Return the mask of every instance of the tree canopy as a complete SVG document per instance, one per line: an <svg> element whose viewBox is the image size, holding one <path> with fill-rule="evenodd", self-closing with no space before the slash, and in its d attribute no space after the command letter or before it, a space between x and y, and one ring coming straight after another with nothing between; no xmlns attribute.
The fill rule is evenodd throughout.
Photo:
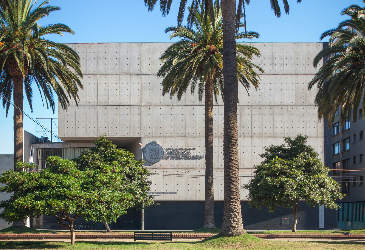
<svg viewBox="0 0 365 250"><path fill-rule="evenodd" d="M340 120L342 124L352 116L355 123L358 116L358 109L362 101L362 114L364 116L365 106L363 99L365 96L365 90L363 82L365 75L365 9L357 5L352 5L343 10L341 14L351 18L340 23L338 27L327 31L322 34L321 39L329 37L330 41L329 45L319 52L315 58L313 64L316 68L324 59L323 65L319 70L309 84L309 90L316 85L319 89L315 99L315 102L318 107L318 114L319 118L325 118L329 120L329 127L333 122L337 111L340 107Z"/></svg>
<svg viewBox="0 0 365 250"><path fill-rule="evenodd" d="M109 141L102 137L95 141L95 147L75 160L64 160L59 157L48 157L47 162L47 168L39 172L33 171L16 171L10 170L2 174L0 182L6 185L0 189L1 192L13 193L10 199L0 202L0 208L4 209L0 214L1 218L11 221L23 219L29 216L37 217L42 215L55 216L61 226L69 229L71 233L71 244L75 241L73 223L76 218L82 216L86 221L115 222L117 218L126 213L128 208L139 206L143 203L146 207L153 202L152 197L147 194L151 183L147 180L148 172L144 167L142 160L134 160L134 155L122 149L118 149ZM18 162L18 168L33 168L35 165Z"/></svg>
<svg viewBox="0 0 365 250"><path fill-rule="evenodd" d="M275 146L271 146L265 149L265 153L260 156L265 159L262 163L255 167L255 177L247 184L243 186L250 192L248 196L250 206L255 208L268 207L270 212L274 211L278 206L292 208L294 218L292 231L296 232L298 201L303 200L308 204L314 206L320 204L332 209L337 209L336 200L343 198L343 195L339 192L340 186L335 180L328 176L329 169L321 161L318 157L318 153L310 146L306 145L307 137L299 135L294 140L289 137L285 138L286 145Z"/></svg>

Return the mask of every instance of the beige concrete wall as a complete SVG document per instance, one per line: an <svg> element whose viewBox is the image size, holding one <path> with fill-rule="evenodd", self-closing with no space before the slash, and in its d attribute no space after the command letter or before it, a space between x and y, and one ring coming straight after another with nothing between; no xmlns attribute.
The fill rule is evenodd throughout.
<svg viewBox="0 0 365 250"><path fill-rule="evenodd" d="M70 45L80 54L84 77L83 82L84 88L80 93L80 106L71 105L66 112L59 108L59 135L64 141L86 140L105 134L111 139L120 140L130 137L139 138L143 146L154 140L164 148L196 148L190 154L203 156L205 152L204 145L204 102L199 102L197 93L192 95L189 89L179 102L176 97L162 96L161 80L155 75L161 65L159 57L170 44L166 43L123 43L119 44L74 44ZM253 174L253 166L261 161L259 154L263 152L265 146L283 143L283 137L304 134L309 136L308 142L317 150L322 158L324 150L324 124L317 119L317 110L314 104L315 90L307 91L308 83L317 71L312 65L313 58L323 47L323 43L252 43L261 50L261 56L253 61L264 69L265 73L260 75L261 81L258 91L251 89L248 94L243 87L239 86L238 122L239 130L240 178L242 184L247 183ZM199 160L163 160L154 164L146 164L151 171L152 192L169 192L156 196L156 200L204 200L204 158ZM220 99L214 106L214 134L215 200L223 200L223 103ZM244 190L240 197L245 200L247 194Z"/></svg>

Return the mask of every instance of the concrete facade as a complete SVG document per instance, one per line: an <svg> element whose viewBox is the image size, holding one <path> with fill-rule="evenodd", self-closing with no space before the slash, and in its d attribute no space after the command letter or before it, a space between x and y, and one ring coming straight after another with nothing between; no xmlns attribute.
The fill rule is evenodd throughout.
<svg viewBox="0 0 365 250"><path fill-rule="evenodd" d="M166 43L112 43L108 44L70 44L81 56L84 89L80 91L80 102L78 106L72 104L66 111L59 108L59 136L67 143L87 143L104 134L120 147L125 147L135 154L137 158L142 158L142 151L139 142L143 147L154 140L164 149L165 155L169 156L154 164L146 162L146 166L152 173L151 177L152 183L151 191L157 201L204 201L204 173L205 169L204 153L204 102L199 102L197 93L191 94L189 89L179 102L176 97L162 96L161 79L155 75L162 64L159 58L162 53L170 44ZM312 65L314 56L323 49L323 43L253 43L261 52L261 56L253 61L265 70L261 77L259 90L250 89L248 94L242 86L239 87L238 122L239 132L240 179L242 184L248 183L253 174L253 166L262 162L259 154L263 152L265 146L283 143L283 137L301 134L309 136L308 143L316 149L322 159L324 159L324 123L317 118L317 109L314 104L315 90L308 91L308 83L317 71ZM214 180L215 200L223 201L223 103L221 99L214 105ZM242 190L241 199L246 200L247 191ZM176 154L194 156L182 159Z"/></svg>

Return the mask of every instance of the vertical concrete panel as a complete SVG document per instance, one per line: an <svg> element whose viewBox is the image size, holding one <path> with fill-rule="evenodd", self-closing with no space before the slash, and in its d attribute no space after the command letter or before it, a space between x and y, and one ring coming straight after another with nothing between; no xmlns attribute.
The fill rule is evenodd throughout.
<svg viewBox="0 0 365 250"><path fill-rule="evenodd" d="M118 105L120 102L120 94L121 90L119 75L108 75L109 91L109 104L112 105Z"/></svg>
<svg viewBox="0 0 365 250"><path fill-rule="evenodd" d="M138 107L131 106L131 118L130 135L132 137L140 137L141 133L141 109L142 108Z"/></svg>
<svg viewBox="0 0 365 250"><path fill-rule="evenodd" d="M197 110L197 136L200 137L204 138L205 136L205 110L204 106L195 106Z"/></svg>
<svg viewBox="0 0 365 250"><path fill-rule="evenodd" d="M284 68L283 73L286 74L293 74L294 72L294 61L295 49L295 45L291 43L285 43L284 61L284 65L283 63Z"/></svg>
<svg viewBox="0 0 365 250"><path fill-rule="evenodd" d="M63 110L62 108L58 108L58 120L59 118L58 127L58 136L60 137L64 137L66 136L66 132L67 130L65 129L66 117L65 118L67 110Z"/></svg>
<svg viewBox="0 0 365 250"><path fill-rule="evenodd" d="M76 113L75 117L76 121L76 137L84 137L86 136L87 128L87 117L86 108L81 106L76 108Z"/></svg>
<svg viewBox="0 0 365 250"><path fill-rule="evenodd" d="M274 108L273 106L274 112L274 136L277 137L282 137L286 136L285 131L285 121L286 115L285 115L288 111L286 106L275 106Z"/></svg>
<svg viewBox="0 0 365 250"><path fill-rule="evenodd" d="M288 105L295 105L295 83L294 85L295 78L292 76L285 76L285 78L283 77L284 82L285 84L284 91L285 99L285 103Z"/></svg>
<svg viewBox="0 0 365 250"><path fill-rule="evenodd" d="M141 109L141 136L144 137L151 137L153 133L152 126L152 121L154 117L153 118L152 113L151 106L142 106Z"/></svg>
<svg viewBox="0 0 365 250"><path fill-rule="evenodd" d="M220 120L219 111L219 106L213 106L213 136L216 137L217 137L220 131L219 130L219 118Z"/></svg>
<svg viewBox="0 0 365 250"><path fill-rule="evenodd" d="M119 72L123 74L128 74L130 73L131 55L131 44L129 43L120 43L119 46L119 53L120 57L119 62Z"/></svg>
<svg viewBox="0 0 365 250"><path fill-rule="evenodd" d="M197 111L195 106L187 106L185 107L186 113L186 136L189 137L196 137L197 135L197 125L198 127L197 120Z"/></svg>
<svg viewBox="0 0 365 250"><path fill-rule="evenodd" d="M85 111L87 115L86 119L87 123L87 127L86 136L89 137L96 137L100 136L98 133L98 111L97 106L90 106L85 108Z"/></svg>
<svg viewBox="0 0 365 250"><path fill-rule="evenodd" d="M97 56L98 60L97 69L97 73L100 74L106 74L110 72L108 72L109 64L109 45L105 43L100 43L102 44L97 44L98 51Z"/></svg>
<svg viewBox="0 0 365 250"><path fill-rule="evenodd" d="M120 116L120 107L116 106L108 106L108 111L109 117L108 115L109 123L109 131L108 136L115 137L121 136L120 129L121 131Z"/></svg>
<svg viewBox="0 0 365 250"><path fill-rule="evenodd" d="M307 115L307 111L305 106L300 106L296 107L296 115L298 119L296 119L295 123L296 129L296 133L299 134L303 135L307 135L307 118L306 120Z"/></svg>
<svg viewBox="0 0 365 250"><path fill-rule="evenodd" d="M224 174L222 169L220 169L214 172L214 195L215 201L222 200L224 200Z"/></svg>
<svg viewBox="0 0 365 250"><path fill-rule="evenodd" d="M152 84L151 83L151 76L149 75L142 75L141 78L141 94L142 98L141 99L142 103L140 104L145 105L152 105L153 103L153 96L152 98L153 88L156 87Z"/></svg>
<svg viewBox="0 0 365 250"><path fill-rule="evenodd" d="M252 137L251 146L252 144L251 153L251 163L252 165L256 165L261 163L262 159L259 154L262 154L264 150L263 145L263 138L261 137ZM250 167L252 167L251 165Z"/></svg>
<svg viewBox="0 0 365 250"><path fill-rule="evenodd" d="M263 131L262 136L266 137L271 136L269 137L274 136L274 124L273 107L271 106L263 106L261 109L263 118L262 121L263 121L262 126Z"/></svg>
<svg viewBox="0 0 365 250"><path fill-rule="evenodd" d="M252 112L251 114L252 107L250 106L239 106L238 109L239 117L238 117L240 120L240 126L238 129L239 133L239 137L250 137L252 134Z"/></svg>
<svg viewBox="0 0 365 250"><path fill-rule="evenodd" d="M297 135L296 130L295 121L296 119L300 119L302 118L298 117L295 111L294 106L288 106L287 108L288 112L285 116L285 136L295 137Z"/></svg>
<svg viewBox="0 0 365 250"><path fill-rule="evenodd" d="M120 44L118 43L109 43L108 46L108 60L109 58L108 67L108 74L113 74L113 75L121 73L120 72L120 61L122 58L120 55Z"/></svg>
<svg viewBox="0 0 365 250"><path fill-rule="evenodd" d="M240 168L252 168L252 159L251 157L252 153L252 149L253 149L251 144L252 142L252 138L250 137L240 137L239 140L240 157L239 159L240 163Z"/></svg>
<svg viewBox="0 0 365 250"><path fill-rule="evenodd" d="M264 43L263 46L261 53L261 60L262 64L261 66L264 70L266 75L267 74L272 74L274 73L273 64L274 48L272 43Z"/></svg>
<svg viewBox="0 0 365 250"><path fill-rule="evenodd" d="M141 92L142 80L142 76L140 75L131 75L130 84L130 90L131 88L130 95L130 104L135 105L141 105Z"/></svg>
<svg viewBox="0 0 365 250"><path fill-rule="evenodd" d="M130 64L130 69L129 73L132 74L140 74L141 72L141 43L133 43L131 44L130 45L130 59L131 57Z"/></svg>
<svg viewBox="0 0 365 250"><path fill-rule="evenodd" d="M271 85L264 82L263 81L260 85L260 90L259 90L261 97L261 105L268 105L272 104L271 94L272 95L271 89Z"/></svg>
<svg viewBox="0 0 365 250"><path fill-rule="evenodd" d="M65 122L65 137L75 137L76 135L76 108L74 107L68 107L67 111L66 111L64 116Z"/></svg>
<svg viewBox="0 0 365 250"><path fill-rule="evenodd" d="M78 54L80 58L81 70L83 73L84 75L87 71L87 53L85 49L85 45L83 44L66 44L69 45L73 45L72 47Z"/></svg>
<svg viewBox="0 0 365 250"><path fill-rule="evenodd" d="M99 106L97 107L98 111L98 135L109 135L109 121L108 116L109 118L108 107L106 106Z"/></svg>
<svg viewBox="0 0 365 250"><path fill-rule="evenodd" d="M251 127L253 137L258 137L262 136L263 130L263 119L262 115L261 106L257 106L259 107L252 107L252 129Z"/></svg>
<svg viewBox="0 0 365 250"><path fill-rule="evenodd" d="M273 47L273 71L276 73L280 73L284 71L284 55L286 48L284 43L276 43L272 45Z"/></svg>
<svg viewBox="0 0 365 250"><path fill-rule="evenodd" d="M129 106L121 106L120 109L120 130L121 136L125 137L130 136L131 124L131 107Z"/></svg>
<svg viewBox="0 0 365 250"><path fill-rule="evenodd" d="M98 105L108 105L109 103L109 82L108 75L97 75L98 81Z"/></svg>
<svg viewBox="0 0 365 250"><path fill-rule="evenodd" d="M163 106L152 106L152 122L153 136L156 137L162 137L163 135L164 126L163 115Z"/></svg>
<svg viewBox="0 0 365 250"><path fill-rule="evenodd" d="M96 75L85 75L84 78L84 89L82 90L83 94L84 101L83 102L84 105L96 105L98 102L98 79Z"/></svg>
<svg viewBox="0 0 365 250"><path fill-rule="evenodd" d="M186 117L184 106L177 106L179 107L175 107L174 122L175 120L175 135L181 137L185 137L186 135L186 121L185 117Z"/></svg>
<svg viewBox="0 0 365 250"><path fill-rule="evenodd" d="M119 83L120 87L119 94L120 97L118 103L121 105L130 105L132 97L131 96L131 75L126 75L124 74L119 76Z"/></svg>
<svg viewBox="0 0 365 250"><path fill-rule="evenodd" d="M308 106L307 109L307 114L308 116L306 117L307 121L307 130L308 136L315 137L319 136L318 135L318 119L317 108L314 106Z"/></svg>
<svg viewBox="0 0 365 250"><path fill-rule="evenodd" d="M87 61L86 72L83 72L83 74L97 74L98 61L98 57L97 52L98 54L97 48L98 50L97 44L86 44L85 46L85 50L87 54L86 63Z"/></svg>
<svg viewBox="0 0 365 250"><path fill-rule="evenodd" d="M175 130L174 127L174 107L172 106L165 106L163 112L164 129L163 130L164 136L171 137L175 136L174 135Z"/></svg>
<svg viewBox="0 0 365 250"><path fill-rule="evenodd" d="M301 81L301 76L299 76L295 75L294 77L293 75L295 82L295 95L296 105L302 105L306 104L306 98L307 94L305 91L305 86L304 82Z"/></svg>
<svg viewBox="0 0 365 250"><path fill-rule="evenodd" d="M255 100L261 97L256 96L259 95L260 91L261 87L259 84L259 88L257 90L252 86L250 86L250 88L248 91L243 87L241 83L238 83L238 105L250 105L252 100ZM222 100L221 105L224 105L224 103ZM261 80L260 83L262 82Z"/></svg>

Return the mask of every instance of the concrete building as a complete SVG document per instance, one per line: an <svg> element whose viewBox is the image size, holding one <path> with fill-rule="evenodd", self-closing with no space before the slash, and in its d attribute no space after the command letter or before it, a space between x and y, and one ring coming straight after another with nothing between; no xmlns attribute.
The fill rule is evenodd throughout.
<svg viewBox="0 0 365 250"><path fill-rule="evenodd" d="M61 148L88 147L98 136L105 135L120 147L125 148L135 154L136 158L145 158L147 167L151 172L151 194L155 196L155 205L145 209L145 229L193 229L202 227L204 218L204 173L205 169L204 152L204 102L198 102L198 94L192 95L189 90L179 102L176 97L162 96L161 80L155 75L162 64L159 58L162 53L170 44L166 43L111 43L109 44L70 44L81 56L84 89L80 93L80 102L78 106L73 104L65 111L59 108L59 135L66 144ZM240 174L241 185L246 183L253 177L253 166L262 162L259 154L263 152L265 146L283 143L283 137L301 134L309 136L308 143L314 147L327 165L331 166L331 156L325 161L324 154L325 150L331 150L331 142L325 139L329 129L317 117L317 109L314 104L315 90L308 91L308 83L317 71L312 65L313 58L324 47L323 43L253 43L261 52L261 56L253 61L265 70L258 91L251 89L249 95L240 85L238 111ZM223 103L220 98L214 105L214 185L216 205L215 214L216 226L221 227L223 212ZM282 209L270 214L265 209L255 210L248 207L245 189L241 193L244 229L289 229L291 225L292 213L291 209ZM301 202L299 209L300 222L297 229L312 229L337 227L336 211L309 207ZM130 228L140 229L140 212L130 212L129 218L115 224L115 228L124 229Z"/></svg>

